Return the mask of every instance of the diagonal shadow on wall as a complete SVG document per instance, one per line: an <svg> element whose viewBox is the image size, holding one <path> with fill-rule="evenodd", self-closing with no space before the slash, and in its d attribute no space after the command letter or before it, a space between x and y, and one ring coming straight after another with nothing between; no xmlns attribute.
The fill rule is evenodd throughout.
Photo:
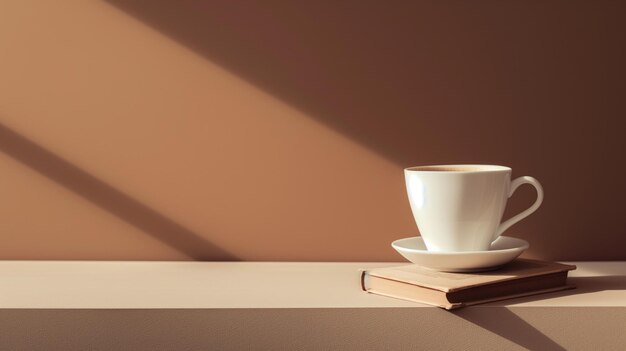
<svg viewBox="0 0 626 351"><path fill-rule="evenodd" d="M594 9L600 13L597 17L586 18L587 5L573 6L565 16L559 4L520 5L510 2L476 4L415 1L393 3L351 0L338 2L241 1L151 0L106 0L112 5L245 80L401 165L411 165L416 162L519 162L525 154L540 154L545 151L544 137L564 132L563 124L551 118L584 116L584 109L591 107L599 114L613 110L591 103L621 101L616 89L621 80L603 81L598 66L615 63L621 67L615 46L605 46L592 38L606 35L617 40L620 33L601 27L622 5L601 3ZM570 89L568 79L573 79L572 74L604 90L591 97L589 91ZM589 124L568 123L567 132L601 141L603 136L589 135ZM577 29L581 25L597 34L583 38L562 28ZM555 100L570 102L556 106ZM605 57L615 57L615 61L606 62Z"/></svg>
<svg viewBox="0 0 626 351"><path fill-rule="evenodd" d="M414 163L451 162L459 161L492 162L504 161L508 152L507 129L494 133L489 133L478 139L466 132L471 129L488 128L497 129L503 125L500 113L484 110L501 106L508 98L499 89L493 61L464 54L463 39L454 37L467 25L467 18L445 15L450 9L440 5L398 1L392 6L383 2L359 1L325 2L296 2L274 1L265 2L235 1L204 2L191 0L169 1L130 1L108 0L110 4L137 18L204 57L321 122L401 165L410 166ZM451 40L459 40L459 47L441 45ZM465 119L453 111L463 108ZM492 103L478 106L484 100Z"/></svg>
<svg viewBox="0 0 626 351"><path fill-rule="evenodd" d="M623 3L605 1L572 4L550 3L488 2L478 4L466 2L397 1L392 3L377 1L230 1L106 0L111 5L244 80L402 167L424 164L465 163L505 164L513 167L517 176L527 173L539 179L550 194L534 218L515 226L510 233L542 245L533 245L530 251L536 258L570 260L624 259L618 244L591 248L587 240L569 240L586 237L589 232L603 232L603 242L623 242L620 221L605 218L618 218L624 207L615 204L614 193L624 193L626 168L617 165L604 182L592 188L580 184L597 184L597 170L621 157L626 141L613 126L624 112L621 93L626 56L618 44L625 24L617 14L623 12ZM507 207L505 218L524 209L534 198L534 193L526 190L517 193ZM571 220L571 214L587 208L585 217Z"/></svg>
<svg viewBox="0 0 626 351"><path fill-rule="evenodd" d="M0 150L18 161L80 196L163 243L196 260L236 260L237 258L228 252L209 241L205 238L137 200L47 150L4 125L0 123Z"/></svg>

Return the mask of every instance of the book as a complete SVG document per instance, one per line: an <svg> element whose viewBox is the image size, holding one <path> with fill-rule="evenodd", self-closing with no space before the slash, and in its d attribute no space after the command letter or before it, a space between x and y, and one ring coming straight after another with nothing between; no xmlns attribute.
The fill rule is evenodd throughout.
<svg viewBox="0 0 626 351"><path fill-rule="evenodd" d="M415 265L407 265L366 270L361 271L361 287L365 292L381 295L428 304L444 308L448 310L476 304L573 288L566 283L568 272L574 270L577 266L544 261L524 259L517 259L497 270L478 273L452 273L435 271Z"/></svg>

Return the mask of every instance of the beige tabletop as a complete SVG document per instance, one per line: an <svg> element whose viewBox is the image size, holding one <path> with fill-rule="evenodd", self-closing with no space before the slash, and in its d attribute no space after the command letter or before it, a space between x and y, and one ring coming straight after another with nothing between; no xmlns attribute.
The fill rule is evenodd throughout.
<svg viewBox="0 0 626 351"><path fill-rule="evenodd" d="M427 307L425 305L368 294L361 291L359 284L359 269L397 265L401 263L314 263L292 262L107 262L94 261L0 261L0 308L7 309L148 309L297 308ZM549 307L578 307L587 306L626 307L626 262L569 262L577 265L578 269L570 273L569 282L578 288L573 290L488 304L484 306Z"/></svg>

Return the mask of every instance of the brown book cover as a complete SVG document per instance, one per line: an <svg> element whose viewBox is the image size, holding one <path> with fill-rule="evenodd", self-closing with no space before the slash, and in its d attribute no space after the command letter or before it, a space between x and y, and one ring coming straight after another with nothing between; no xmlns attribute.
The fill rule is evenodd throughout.
<svg viewBox="0 0 626 351"><path fill-rule="evenodd" d="M565 283L569 270L575 270L576 266L544 261L522 259L518 259L494 271L475 273L451 273L434 271L415 265L405 265L396 267L380 268L362 271L361 279L362 289L366 292L438 306L449 310L469 305L573 288Z"/></svg>

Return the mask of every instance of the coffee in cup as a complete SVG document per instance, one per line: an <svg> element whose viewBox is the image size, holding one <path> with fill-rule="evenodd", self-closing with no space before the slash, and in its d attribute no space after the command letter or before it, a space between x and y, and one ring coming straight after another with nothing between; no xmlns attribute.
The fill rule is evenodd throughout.
<svg viewBox="0 0 626 351"><path fill-rule="evenodd" d="M511 168L493 165L439 165L406 168L404 172L410 205L420 233L428 250L438 252L482 251L489 250L491 243L511 226L536 211L543 201L543 188L535 178L527 176L517 178L511 182ZM507 201L519 186L527 183L533 185L537 192L537 198L533 205L524 211L501 223Z"/></svg>

